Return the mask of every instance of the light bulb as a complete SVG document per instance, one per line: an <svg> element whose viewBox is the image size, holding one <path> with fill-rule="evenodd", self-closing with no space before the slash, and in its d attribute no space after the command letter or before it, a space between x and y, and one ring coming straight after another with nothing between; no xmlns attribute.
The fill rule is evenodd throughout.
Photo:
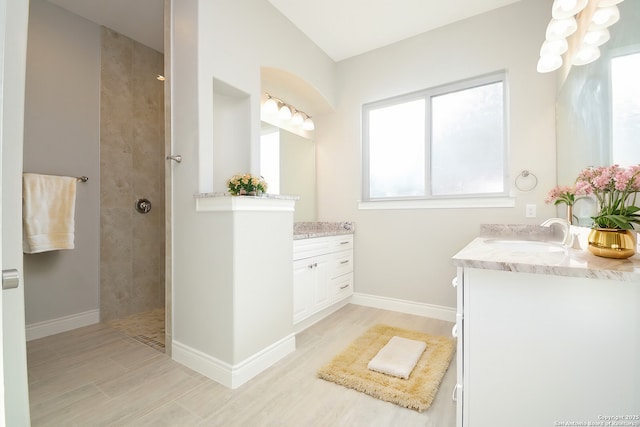
<svg viewBox="0 0 640 427"><path fill-rule="evenodd" d="M286 120L290 119L292 116L291 110L285 103L280 109L278 113L279 118Z"/></svg>
<svg viewBox="0 0 640 427"><path fill-rule="evenodd" d="M262 108L265 113L271 114L275 114L278 110L278 105L276 101L273 98L269 97L264 103Z"/></svg>
<svg viewBox="0 0 640 427"><path fill-rule="evenodd" d="M616 5L622 2L624 0L600 0L599 4L598 2L598 7L606 7Z"/></svg>
<svg viewBox="0 0 640 427"><path fill-rule="evenodd" d="M590 30L586 32L583 39L583 43L587 45L594 46L600 46L607 42L610 38L610 31L606 28L595 30Z"/></svg>
<svg viewBox="0 0 640 427"><path fill-rule="evenodd" d="M303 127L303 129L309 131L313 131L315 128L314 122L308 116L308 118L304 120Z"/></svg>
<svg viewBox="0 0 640 427"><path fill-rule="evenodd" d="M562 66L563 61L561 55L544 55L546 56L541 56L538 62L537 67L537 71L541 73L547 73L556 70Z"/></svg>
<svg viewBox="0 0 640 427"><path fill-rule="evenodd" d="M303 125L304 121L304 118L302 114L298 111L296 111L293 115L291 119L292 124L295 126L299 126Z"/></svg>
<svg viewBox="0 0 640 427"><path fill-rule="evenodd" d="M604 7L596 9L593 15L591 24L589 29L600 29L608 27L616 23L620 19L620 15L618 7L614 5L615 6Z"/></svg>
<svg viewBox="0 0 640 427"><path fill-rule="evenodd" d="M572 60L572 64L578 66L585 65L594 61L600 57L600 51L598 47L587 45L582 45L578 51L577 51Z"/></svg>
<svg viewBox="0 0 640 427"><path fill-rule="evenodd" d="M552 6L552 17L556 19L563 19L567 18L572 17L582 11L588 4L588 0L555 0Z"/></svg>
<svg viewBox="0 0 640 427"><path fill-rule="evenodd" d="M548 25L546 32L546 40L552 41L567 37L574 33L577 29L577 23L574 17L569 18L561 19L552 19Z"/></svg>
<svg viewBox="0 0 640 427"><path fill-rule="evenodd" d="M542 44L540 51L540 56L561 55L565 53L568 49L568 43L566 39L563 38L561 39L551 41L547 40Z"/></svg>

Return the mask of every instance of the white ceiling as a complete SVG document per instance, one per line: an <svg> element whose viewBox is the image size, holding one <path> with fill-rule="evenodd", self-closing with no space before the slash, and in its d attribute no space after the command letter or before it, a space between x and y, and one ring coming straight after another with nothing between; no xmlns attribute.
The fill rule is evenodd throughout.
<svg viewBox="0 0 640 427"><path fill-rule="evenodd" d="M160 52L164 52L164 0L48 0L49 2L66 9L93 22L105 26Z"/></svg>
<svg viewBox="0 0 640 427"><path fill-rule="evenodd" d="M422 33L479 14L516 2L521 0L314 0L267 0L335 61L339 61ZM163 0L47 0L87 19L110 28L159 51L163 52L164 23L163 16Z"/></svg>
<svg viewBox="0 0 640 427"><path fill-rule="evenodd" d="M458 21L516 2L521 0L315 0L268 0L336 62L446 25Z"/></svg>

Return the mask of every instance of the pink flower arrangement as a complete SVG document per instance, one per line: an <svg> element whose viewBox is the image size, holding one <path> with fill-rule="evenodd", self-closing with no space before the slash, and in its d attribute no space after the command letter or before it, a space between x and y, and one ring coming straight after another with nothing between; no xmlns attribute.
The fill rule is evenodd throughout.
<svg viewBox="0 0 640 427"><path fill-rule="evenodd" d="M598 202L600 210L597 215L592 218L596 227L629 230L633 229L633 224L640 224L639 208L635 206L637 193L640 189L640 165L635 165L628 168L623 168L617 165L607 167L590 167L582 170L577 178L575 188L575 194L594 195Z"/></svg>
<svg viewBox="0 0 640 427"><path fill-rule="evenodd" d="M577 185L575 186L557 186L550 190L545 201L547 203L554 203L554 205L558 205L563 203L571 207L580 197L576 198L576 196L585 195L587 194L586 190L581 186L579 189Z"/></svg>

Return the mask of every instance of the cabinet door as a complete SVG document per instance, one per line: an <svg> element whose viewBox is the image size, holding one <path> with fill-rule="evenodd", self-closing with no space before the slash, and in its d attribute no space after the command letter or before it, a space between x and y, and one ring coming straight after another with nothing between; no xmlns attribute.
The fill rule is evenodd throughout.
<svg viewBox="0 0 640 427"><path fill-rule="evenodd" d="M315 312L322 309L330 304L329 279L329 271L331 256L322 256L314 258L312 271L313 273L313 290L314 288L313 297L313 306L312 311Z"/></svg>
<svg viewBox="0 0 640 427"><path fill-rule="evenodd" d="M457 299L456 322L454 329L452 333L457 340L456 362L457 372L457 378L455 388L453 391L453 398L456 403L456 427L463 427L463 408L464 400L463 396L464 390L463 386L464 382L464 357L465 353L464 342L465 333L464 308L464 270L461 268L457 268L457 275L452 281L452 285L456 290Z"/></svg>
<svg viewBox="0 0 640 427"><path fill-rule="evenodd" d="M302 320L311 314L312 304L314 296L314 289L315 285L314 280L313 259L302 259L304 260L295 261L293 265L293 320L294 324Z"/></svg>
<svg viewBox="0 0 640 427"><path fill-rule="evenodd" d="M636 415L640 409L640 368L637 351L640 347L639 321L640 291L636 282L475 269L464 270L464 401L463 426L532 427L575 424L570 425L603 425L602 416Z"/></svg>

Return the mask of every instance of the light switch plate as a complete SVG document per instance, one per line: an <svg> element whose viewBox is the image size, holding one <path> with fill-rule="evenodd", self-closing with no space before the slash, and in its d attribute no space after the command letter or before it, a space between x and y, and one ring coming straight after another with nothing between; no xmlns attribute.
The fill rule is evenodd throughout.
<svg viewBox="0 0 640 427"><path fill-rule="evenodd" d="M526 207L525 216L528 218L535 218L536 216L536 204L527 204Z"/></svg>

